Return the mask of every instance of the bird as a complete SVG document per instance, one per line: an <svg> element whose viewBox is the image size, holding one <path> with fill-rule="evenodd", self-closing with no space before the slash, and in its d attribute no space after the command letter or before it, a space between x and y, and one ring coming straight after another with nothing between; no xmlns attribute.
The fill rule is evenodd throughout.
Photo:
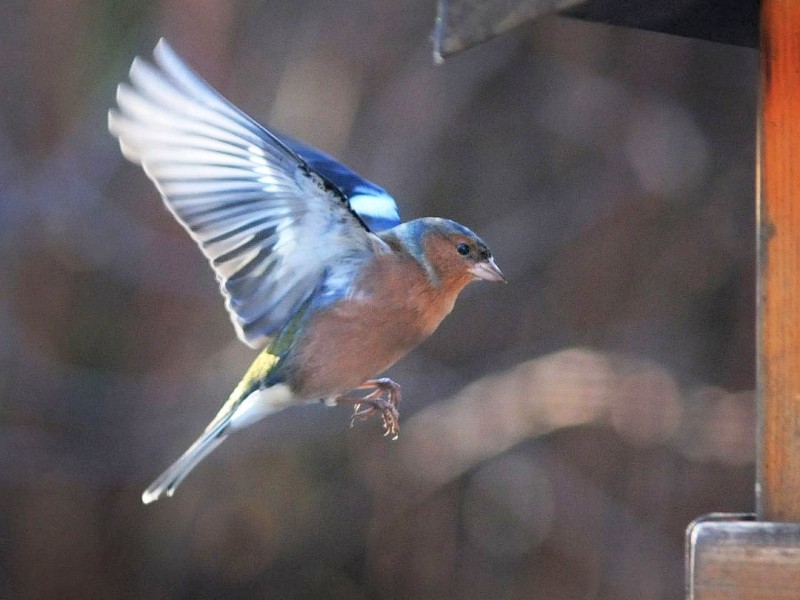
<svg viewBox="0 0 800 600"><path fill-rule="evenodd" d="M108 111L108 131L118 139L123 156L141 167L157 188L167 208L198 245L212 266L238 339L260 352L221 408L196 441L141 494L145 504L173 494L185 477L232 433L286 407L314 402L353 406L351 424L376 414L382 418L384 435L396 440L399 430L400 385L380 375L435 331L452 309L461 289L474 280L506 282L485 242L468 228L446 218L424 217L402 223L394 197L324 153L290 137L270 131L227 100L194 72L163 38L155 45L152 62L136 57L129 70L129 81L117 85L115 106Z"/></svg>

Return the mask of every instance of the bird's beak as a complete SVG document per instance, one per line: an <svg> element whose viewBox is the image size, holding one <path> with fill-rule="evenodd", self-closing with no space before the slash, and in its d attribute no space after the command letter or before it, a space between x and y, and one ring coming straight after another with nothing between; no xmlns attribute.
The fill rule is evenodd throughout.
<svg viewBox="0 0 800 600"><path fill-rule="evenodd" d="M489 258L477 263L472 267L469 270L476 278L488 281L507 283L507 279L496 264L493 258Z"/></svg>

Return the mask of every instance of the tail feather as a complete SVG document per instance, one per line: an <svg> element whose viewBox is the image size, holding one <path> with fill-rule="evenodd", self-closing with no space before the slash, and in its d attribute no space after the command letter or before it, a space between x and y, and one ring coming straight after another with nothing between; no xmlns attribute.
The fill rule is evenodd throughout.
<svg viewBox="0 0 800 600"><path fill-rule="evenodd" d="M234 431L244 428L268 415L278 411L295 402L294 396L286 385L279 384L263 390L258 389L233 401L229 400L199 438L185 451L183 455L156 479L142 494L142 502L147 505L165 495L171 497L180 483L203 459L215 449Z"/></svg>
<svg viewBox="0 0 800 600"><path fill-rule="evenodd" d="M203 459L215 449L228 437L231 415L218 423L214 423L186 450L182 456L178 459L155 480L142 494L142 502L147 505L164 495L171 497L181 482Z"/></svg>
<svg viewBox="0 0 800 600"><path fill-rule="evenodd" d="M180 483L202 460L222 443L232 432L245 427L295 402L294 395L286 384L278 383L262 389L261 384L278 364L279 357L265 350L259 355L201 436L185 451L183 455L156 479L142 494L142 502L147 505L165 495L171 497Z"/></svg>

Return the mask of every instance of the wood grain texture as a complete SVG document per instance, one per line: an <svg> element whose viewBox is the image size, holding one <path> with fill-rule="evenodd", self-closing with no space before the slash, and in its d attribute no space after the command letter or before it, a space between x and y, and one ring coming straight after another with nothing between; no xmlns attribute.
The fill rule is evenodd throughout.
<svg viewBox="0 0 800 600"><path fill-rule="evenodd" d="M769 523L742 519L742 515L714 515L696 520L687 531L687 600L797 600L800 596L800 524L788 523Z"/></svg>
<svg viewBox="0 0 800 600"><path fill-rule="evenodd" d="M757 389L759 401L759 440L757 506L759 518L772 521L800 521L800 3L796 0L764 0L762 4L761 77L762 108L760 125L758 222L759 244Z"/></svg>

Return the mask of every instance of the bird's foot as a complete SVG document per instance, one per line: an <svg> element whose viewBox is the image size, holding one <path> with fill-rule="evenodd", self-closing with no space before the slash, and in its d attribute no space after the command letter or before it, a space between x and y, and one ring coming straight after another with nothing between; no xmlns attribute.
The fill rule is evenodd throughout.
<svg viewBox="0 0 800 600"><path fill-rule="evenodd" d="M353 426L356 420L365 420L374 414L380 413L383 420L384 435L396 440L399 435L399 412L397 407L401 399L399 384L387 378L366 381L356 389L374 389L364 397L342 396L338 397L336 402L345 402L354 404L354 412L351 418L351 426Z"/></svg>
<svg viewBox="0 0 800 600"><path fill-rule="evenodd" d="M384 436L391 436L391 439L396 440L399 435L399 412L389 399L381 397L371 399L365 399L354 405L354 412L351 418L351 428L357 420L365 420L375 413L380 412L383 420Z"/></svg>

